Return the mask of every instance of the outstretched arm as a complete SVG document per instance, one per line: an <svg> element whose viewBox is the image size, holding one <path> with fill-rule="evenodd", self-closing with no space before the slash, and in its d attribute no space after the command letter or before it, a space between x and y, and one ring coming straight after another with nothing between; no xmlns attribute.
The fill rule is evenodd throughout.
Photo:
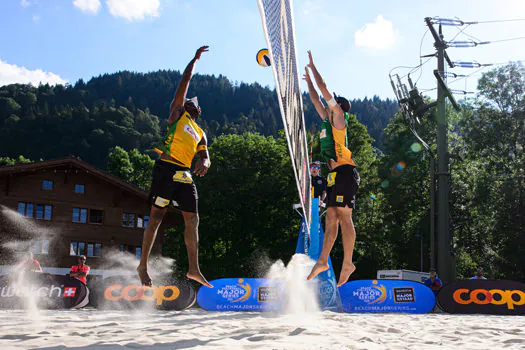
<svg viewBox="0 0 525 350"><path fill-rule="evenodd" d="M200 58L203 52L207 52L209 47L210 46L201 46L197 51L193 59L189 63L183 73L182 77L170 106L170 117L168 122L171 123L179 117L181 113L181 107L183 107L191 78L192 77L195 64Z"/></svg>
<svg viewBox="0 0 525 350"><path fill-rule="evenodd" d="M309 60L309 64L306 66L311 69L316 83L322 94L325 101L330 102L334 97L330 93L328 89L324 80L318 71L313 61L313 58L311 52L312 51L308 51ZM344 112L338 104L329 104L330 108L334 113L334 118L333 123L336 128L340 129L345 128L346 124L344 116Z"/></svg>
<svg viewBox="0 0 525 350"><path fill-rule="evenodd" d="M203 136L197 147L197 154L199 158L195 165L194 173L199 176L204 176L207 172L208 169L211 165L211 163L207 147L207 141L206 136L203 132Z"/></svg>
<svg viewBox="0 0 525 350"><path fill-rule="evenodd" d="M311 80L310 73L309 75L308 67L305 67L305 75L303 76L303 80L305 80L307 84L310 98L320 117L324 120L327 116L327 114L323 104Z"/></svg>

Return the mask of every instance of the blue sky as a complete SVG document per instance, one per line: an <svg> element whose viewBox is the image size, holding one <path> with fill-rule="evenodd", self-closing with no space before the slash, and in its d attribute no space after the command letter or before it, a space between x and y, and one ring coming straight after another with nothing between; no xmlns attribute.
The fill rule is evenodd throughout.
<svg viewBox="0 0 525 350"><path fill-rule="evenodd" d="M256 82L274 87L271 69L258 66L255 61L256 51L266 46L256 0L1 0L0 5L0 26L4 35L0 36L0 85L16 82L74 82L81 78L87 81L92 76L124 70L144 72L166 69L183 70L199 45L210 45L210 51L197 63L196 72L203 74L223 74L233 81ZM457 17L465 21L480 21L525 18L525 0L394 1L372 0L294 0L294 8L297 48L300 68L307 63L306 50L311 49L316 63L331 90L350 98L363 98L367 96L394 97L387 74L395 66L418 66L421 41L422 54L434 53L431 34L422 39L426 29L423 18L437 16L449 18ZM448 48L449 55L456 61L477 61L481 63L501 63L525 59L525 40L516 40L466 49ZM456 27L444 27L445 39L468 40L466 33L484 42L525 36L525 21L471 25L462 34ZM423 67L418 86L422 89L431 89L436 85L432 73L437 63L432 59ZM468 78L449 83L453 89L474 91L482 70ZM455 68L453 73L470 74L475 70ZM405 75L410 70L398 69L399 75ZM429 91L432 98L436 92Z"/></svg>

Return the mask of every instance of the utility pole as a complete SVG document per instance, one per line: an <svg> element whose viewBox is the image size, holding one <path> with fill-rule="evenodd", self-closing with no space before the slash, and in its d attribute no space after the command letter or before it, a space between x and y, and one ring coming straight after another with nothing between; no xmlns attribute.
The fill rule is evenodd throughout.
<svg viewBox="0 0 525 350"><path fill-rule="evenodd" d="M437 137L438 175L437 222L437 233L436 242L437 249L434 253L437 260L437 270L443 280L449 283L455 281L456 277L455 272L455 260L452 250L452 241L450 231L449 195L450 181L447 129L448 125L446 113L446 95L450 95L444 84L440 83L440 79L438 77L437 100ZM443 38L441 26L439 24L439 35L436 31L432 23L432 19L427 17L425 21L435 40L435 47L437 50L437 61L438 59L437 72L441 77L445 77L445 58L451 67L454 67L445 50L447 46Z"/></svg>

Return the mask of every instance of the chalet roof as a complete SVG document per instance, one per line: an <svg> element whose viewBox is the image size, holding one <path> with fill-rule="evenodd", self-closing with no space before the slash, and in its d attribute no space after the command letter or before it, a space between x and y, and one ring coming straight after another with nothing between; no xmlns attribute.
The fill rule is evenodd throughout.
<svg viewBox="0 0 525 350"><path fill-rule="evenodd" d="M144 199L148 199L149 193L131 184L124 181L117 177L74 157L66 157L57 159L44 161L21 164L10 166L0 166L0 175L18 174L31 172L35 172L43 170L62 168L75 168L83 170L87 173L90 173L102 180L112 185L119 187L132 193Z"/></svg>

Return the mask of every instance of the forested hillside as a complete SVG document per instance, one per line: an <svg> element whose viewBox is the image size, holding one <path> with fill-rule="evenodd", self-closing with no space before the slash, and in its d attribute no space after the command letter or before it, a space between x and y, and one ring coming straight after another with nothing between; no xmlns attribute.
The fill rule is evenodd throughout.
<svg viewBox="0 0 525 350"><path fill-rule="evenodd" d="M160 71L148 74L124 72L99 76L86 83L80 80L73 85L42 86L14 85L0 87L0 131L1 155L11 157L23 155L31 159L48 159L73 155L100 167L105 168L109 149L118 145L125 149L136 149L148 153L159 139L164 128L168 109L181 75L178 71ZM280 112L275 91L257 84L233 83L223 76L213 76L195 75L191 81L189 96L197 95L203 111L201 124L211 140L215 137L224 134L240 134L246 132L255 132L267 136L276 136L282 127ZM353 100L353 113L357 115L358 120L367 126L370 134L376 141L375 145L379 147L385 126L397 110L397 105L391 100L374 99ZM306 126L313 131L317 130L320 123L308 96L304 95Z"/></svg>

